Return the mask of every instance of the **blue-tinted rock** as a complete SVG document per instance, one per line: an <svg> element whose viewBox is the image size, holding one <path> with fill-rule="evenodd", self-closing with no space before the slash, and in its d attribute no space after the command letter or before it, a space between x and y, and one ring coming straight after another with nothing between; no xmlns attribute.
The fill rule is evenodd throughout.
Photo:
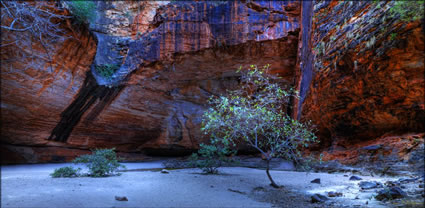
<svg viewBox="0 0 425 208"><path fill-rule="evenodd" d="M397 187L392 187L390 188L386 188L379 191L377 196L375 196L376 199L381 201L385 199L392 200L392 199L403 198L407 196L407 195L401 188Z"/></svg>
<svg viewBox="0 0 425 208"><path fill-rule="evenodd" d="M363 179L357 176L352 176L348 179L351 180L355 180L353 181L361 180Z"/></svg>
<svg viewBox="0 0 425 208"><path fill-rule="evenodd" d="M378 182L374 181L362 181L359 183L359 187L363 189L367 189L380 188L382 187L382 184Z"/></svg>
<svg viewBox="0 0 425 208"><path fill-rule="evenodd" d="M313 183L320 184L321 182L320 178L317 178L311 181L311 183Z"/></svg>
<svg viewBox="0 0 425 208"><path fill-rule="evenodd" d="M314 203L318 203L327 201L329 198L323 195L319 194L315 194L311 196L311 202Z"/></svg>

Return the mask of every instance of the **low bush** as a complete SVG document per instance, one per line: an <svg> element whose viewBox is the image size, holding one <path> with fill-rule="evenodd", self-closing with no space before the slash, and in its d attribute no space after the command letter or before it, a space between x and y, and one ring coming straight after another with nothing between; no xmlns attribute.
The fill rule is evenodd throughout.
<svg viewBox="0 0 425 208"><path fill-rule="evenodd" d="M92 177L103 177L114 174L118 169L120 167L121 167L125 168L126 167L120 164L119 165L118 159L114 150L116 150L113 148L111 149L97 149L93 151L91 155L83 155L73 160L73 162L77 164L81 163L85 164L88 168L89 169L89 173L88 175Z"/></svg>
<svg viewBox="0 0 425 208"><path fill-rule="evenodd" d="M64 167L57 169L56 168L52 174L50 174L53 178L66 177L78 177L79 175L80 168L76 169L72 167L68 166L66 167Z"/></svg>
<svg viewBox="0 0 425 208"><path fill-rule="evenodd" d="M197 154L193 153L190 158L190 163L191 165L200 169L205 173L210 174L218 174L218 168L226 163L230 163L234 161L228 157L237 153L235 150L231 150L227 145L220 144L217 140L212 140L210 145L204 144L200 144L200 148Z"/></svg>

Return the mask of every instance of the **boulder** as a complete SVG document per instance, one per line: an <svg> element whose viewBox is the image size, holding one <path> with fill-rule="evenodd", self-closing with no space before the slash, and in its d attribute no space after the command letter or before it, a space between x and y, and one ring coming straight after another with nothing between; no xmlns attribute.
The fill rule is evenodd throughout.
<svg viewBox="0 0 425 208"><path fill-rule="evenodd" d="M385 200L390 200L399 198L403 198L407 196L407 195L401 188L397 187L389 187L391 188L386 188L379 191L378 191L376 196L375 197L376 199L380 201Z"/></svg>
<svg viewBox="0 0 425 208"><path fill-rule="evenodd" d="M311 202L314 203L319 203L324 202L328 200L328 197L325 196L320 194L315 194L311 196Z"/></svg>

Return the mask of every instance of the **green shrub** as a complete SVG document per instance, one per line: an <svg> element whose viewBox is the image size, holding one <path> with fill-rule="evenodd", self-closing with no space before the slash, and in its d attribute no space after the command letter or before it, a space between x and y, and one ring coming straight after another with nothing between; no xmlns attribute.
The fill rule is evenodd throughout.
<svg viewBox="0 0 425 208"><path fill-rule="evenodd" d="M112 76L115 72L120 66L117 64L105 64L103 65L97 65L95 66L95 70L102 76L106 78L111 78Z"/></svg>
<svg viewBox="0 0 425 208"><path fill-rule="evenodd" d="M96 4L92 1L88 1L75 0L71 1L66 2L69 7L69 9L71 13L79 23L89 24L91 22L95 19L96 15Z"/></svg>
<svg viewBox="0 0 425 208"><path fill-rule="evenodd" d="M236 154L236 150L232 150L227 146L222 144L217 140L212 140L210 145L204 144L200 144L200 148L197 154L193 153L190 158L191 163L190 164L200 169L205 173L210 174L218 174L218 168L222 166L225 163L229 163L233 161L227 156Z"/></svg>
<svg viewBox="0 0 425 208"><path fill-rule="evenodd" d="M116 150L113 148L111 149L97 149L93 151L91 155L83 155L73 160L73 162L77 164L82 163L86 165L88 167L89 171L89 176L94 177L104 177L113 174L117 171L119 167L126 167L124 166L119 164L118 159L114 150Z"/></svg>
<svg viewBox="0 0 425 208"><path fill-rule="evenodd" d="M52 174L50 174L53 178L64 177L78 177L79 175L80 168L76 169L72 168L74 167L66 166L68 167L64 167L57 169L56 168Z"/></svg>

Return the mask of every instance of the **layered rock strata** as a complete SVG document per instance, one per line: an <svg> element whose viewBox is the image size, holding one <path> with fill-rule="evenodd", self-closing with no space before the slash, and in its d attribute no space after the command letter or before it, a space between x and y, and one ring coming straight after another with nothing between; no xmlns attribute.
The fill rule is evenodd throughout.
<svg viewBox="0 0 425 208"><path fill-rule="evenodd" d="M210 95L223 93L228 89L237 88L239 76L234 72L241 65L245 67L253 63L259 65L272 64L272 72L283 77L284 81L292 85L297 54L300 5L296 2L194 2L190 1L165 4L141 2L126 5L121 2L97 2L98 14L95 22L90 24L91 35L86 36L90 41L90 45L64 50L62 59L69 60L75 65L84 65L79 70L70 91L64 91L67 83L71 82L71 71L64 70L61 77L52 77L49 85L37 95L36 87L27 80L46 81L41 77L28 76L16 84L16 78L2 76L2 109L2 137L3 149L21 161L32 162L67 161L83 150L94 148L107 148L116 147L118 152L142 153L168 156L186 154L197 148L199 143L205 141L200 131L201 115L206 106L206 100ZM117 63L116 77L102 78L94 67ZM41 69L31 69L50 76L49 72ZM42 155L37 146L49 148ZM76 54L83 54L81 59L72 59ZM22 72L13 72L14 76L22 76Z"/></svg>

